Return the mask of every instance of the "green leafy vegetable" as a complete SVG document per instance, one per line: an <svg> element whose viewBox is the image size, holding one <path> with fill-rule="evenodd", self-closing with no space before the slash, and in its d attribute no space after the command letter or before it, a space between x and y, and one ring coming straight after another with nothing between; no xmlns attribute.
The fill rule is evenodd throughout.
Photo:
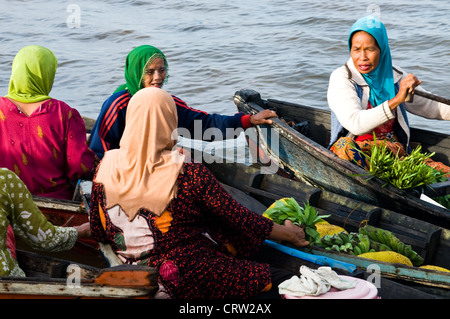
<svg viewBox="0 0 450 319"><path fill-rule="evenodd" d="M326 215L320 216L315 208L309 204L309 202L304 203L304 207L300 206L295 199L291 197L292 198L285 198L278 200L264 212L263 216L268 217L278 224L284 224L286 219L290 220L294 224L300 226L304 229L306 236L306 240L314 243L319 236L315 224L325 218L327 218L331 215Z"/></svg>
<svg viewBox="0 0 450 319"><path fill-rule="evenodd" d="M369 178L378 177L387 183L384 185L391 184L400 189L409 189L434 183L441 181L445 174L427 165L426 161L434 155L434 153L429 154L421 152L421 145L415 149L407 156L400 158L397 154L393 154L386 146L384 140L380 143L376 143L376 139L374 134L374 143L372 147L370 156L361 151L362 154L368 158L370 167L368 172Z"/></svg>

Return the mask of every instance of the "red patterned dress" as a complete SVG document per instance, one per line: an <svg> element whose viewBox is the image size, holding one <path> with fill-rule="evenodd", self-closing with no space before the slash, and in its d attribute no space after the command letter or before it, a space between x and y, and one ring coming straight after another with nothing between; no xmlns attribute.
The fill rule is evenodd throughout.
<svg viewBox="0 0 450 319"><path fill-rule="evenodd" d="M91 228L93 237L98 241L110 243L117 254L125 263L151 266L159 269L161 282L172 298L251 298L271 286L271 273L269 265L244 259L257 252L272 230L273 222L243 207L230 196L205 166L197 163L186 163L178 179L178 195L170 204L167 210L159 218L143 208L130 223L126 214L117 206L106 210L103 185L94 183L91 200Z"/></svg>

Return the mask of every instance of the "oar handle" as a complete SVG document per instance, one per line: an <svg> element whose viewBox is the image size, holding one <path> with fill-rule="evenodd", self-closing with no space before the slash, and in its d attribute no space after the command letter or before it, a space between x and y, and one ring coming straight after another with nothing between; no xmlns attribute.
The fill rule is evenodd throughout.
<svg viewBox="0 0 450 319"><path fill-rule="evenodd" d="M414 95L410 93L408 93L405 99L405 102L413 102L414 100Z"/></svg>
<svg viewBox="0 0 450 319"><path fill-rule="evenodd" d="M450 99L438 96L427 92L416 90L414 91L414 95L422 96L423 97L439 102L449 105L450 105ZM404 101L408 102L407 100ZM408 94L411 95L413 94ZM412 103L412 100L411 101Z"/></svg>

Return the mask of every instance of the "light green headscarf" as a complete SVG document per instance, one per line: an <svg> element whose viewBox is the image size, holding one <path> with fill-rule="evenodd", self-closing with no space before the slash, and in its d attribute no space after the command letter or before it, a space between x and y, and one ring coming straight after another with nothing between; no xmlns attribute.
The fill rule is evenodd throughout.
<svg viewBox="0 0 450 319"><path fill-rule="evenodd" d="M57 67L57 60L53 52L46 48L36 45L32 45L23 48L18 52L12 63L12 69L7 97L20 102L27 103L32 103L50 99L52 98L48 96L52 88Z"/></svg>
<svg viewBox="0 0 450 319"><path fill-rule="evenodd" d="M160 50L155 47L148 45L142 45L132 50L128 55L126 59L125 70L125 76L126 84L121 85L114 91L117 92L126 89L133 95L138 91L143 88L143 81L145 74L145 72L149 65L157 58L163 58L167 72L168 70L168 65L167 60L165 56ZM166 82L169 77L167 73L164 83Z"/></svg>

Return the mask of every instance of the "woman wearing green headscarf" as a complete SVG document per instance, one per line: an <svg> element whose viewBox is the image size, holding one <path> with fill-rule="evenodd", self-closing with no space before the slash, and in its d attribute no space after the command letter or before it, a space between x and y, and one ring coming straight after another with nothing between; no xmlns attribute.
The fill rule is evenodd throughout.
<svg viewBox="0 0 450 319"><path fill-rule="evenodd" d="M164 54L158 48L148 45L142 45L134 49L128 54L125 64L125 84L119 86L115 91L103 104L98 117L91 132L91 138L90 147L101 159L107 150L119 148L119 142L125 127L126 112L129 101L134 94L144 87L153 87L162 88L168 78L168 63ZM276 112L265 110L252 116L239 113L232 116L213 114L191 108L182 100L172 95L177 107L178 117L178 127L187 129L190 134L190 138L204 137L205 130L212 128L218 128L222 133L222 138L235 138L235 134L229 135L236 129L241 128L245 129L255 124L272 124L271 117L276 117ZM194 131L200 126L195 124L196 119L201 121L200 132ZM216 134L215 140L221 139Z"/></svg>
<svg viewBox="0 0 450 319"><path fill-rule="evenodd" d="M81 177L87 178L93 175L95 154L88 148L86 141L86 131L84 123L78 111L65 103L49 96L55 76L57 65L57 60L55 56L49 49L36 45L31 45L21 49L13 60L11 76L7 95L0 98L0 133L2 137L0 141L0 167L5 167L16 173L34 195L64 199L72 199L72 183Z"/></svg>
<svg viewBox="0 0 450 319"><path fill-rule="evenodd" d="M373 134L375 133L377 140L383 140L392 151L401 155L406 155L410 150L409 142L410 134L407 111L425 118L444 120L450 120L450 106L419 96L414 96L413 102L406 101L408 95L413 94L415 90L424 90L419 87L421 83L415 75L404 73L399 67L393 67L386 28L383 23L375 16L371 15L360 19L354 23L350 31L348 42L350 57L345 65L335 70L330 76L328 92L328 103L332 113L332 127L330 149L341 158L354 162L364 168L368 169L368 164L365 159L356 149L361 149L368 154L373 142ZM450 173L449 168L437 163L431 164Z"/></svg>
<svg viewBox="0 0 450 319"><path fill-rule="evenodd" d="M118 92L124 90L128 90L131 95L133 95L146 85L144 85L145 78L147 74L156 74L157 78L153 84L157 83L160 88L169 79L168 72L169 67L165 55L160 50L155 47L147 45L143 45L136 48L130 52L126 60L125 69L125 76L126 84L120 85L115 92ZM156 59L157 63L151 68L149 68Z"/></svg>

